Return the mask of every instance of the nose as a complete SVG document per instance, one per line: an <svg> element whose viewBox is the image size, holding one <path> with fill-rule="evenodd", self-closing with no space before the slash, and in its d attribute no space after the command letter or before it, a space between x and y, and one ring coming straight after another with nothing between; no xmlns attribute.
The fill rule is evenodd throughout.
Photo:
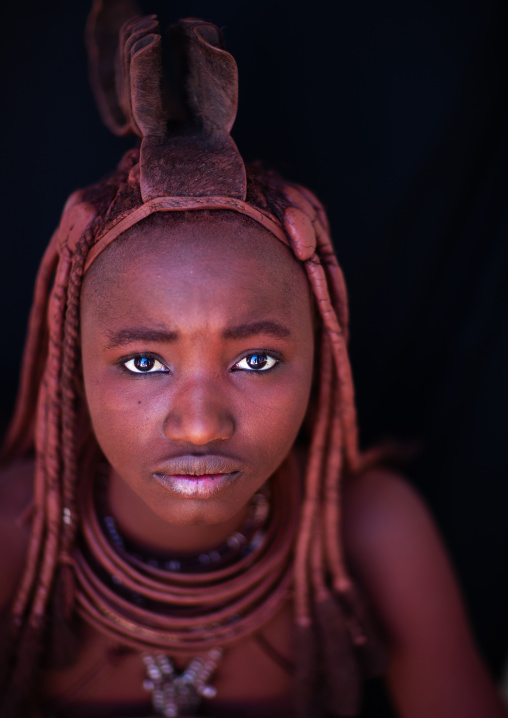
<svg viewBox="0 0 508 718"><path fill-rule="evenodd" d="M167 437L173 441L201 446L217 441L225 440L231 437L234 431L235 425L232 410L228 407L225 394L212 379L186 382L178 389L173 392L164 424L164 430Z"/></svg>

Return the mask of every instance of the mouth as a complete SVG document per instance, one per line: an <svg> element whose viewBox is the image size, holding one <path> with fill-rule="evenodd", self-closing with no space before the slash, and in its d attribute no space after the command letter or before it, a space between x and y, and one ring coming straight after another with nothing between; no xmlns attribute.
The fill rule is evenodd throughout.
<svg viewBox="0 0 508 718"><path fill-rule="evenodd" d="M220 494L235 482L242 472L237 462L223 456L206 455L208 456L182 456L171 459L162 467L152 474L163 488L182 498L207 499L212 498Z"/></svg>

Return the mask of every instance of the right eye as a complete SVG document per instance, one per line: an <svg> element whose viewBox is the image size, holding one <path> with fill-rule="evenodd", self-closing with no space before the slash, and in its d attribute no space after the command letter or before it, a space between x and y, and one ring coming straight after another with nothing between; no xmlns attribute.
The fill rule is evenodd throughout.
<svg viewBox="0 0 508 718"><path fill-rule="evenodd" d="M167 373L169 372L168 368L157 359L147 355L138 355L122 363L122 366L129 372L138 374L161 373Z"/></svg>

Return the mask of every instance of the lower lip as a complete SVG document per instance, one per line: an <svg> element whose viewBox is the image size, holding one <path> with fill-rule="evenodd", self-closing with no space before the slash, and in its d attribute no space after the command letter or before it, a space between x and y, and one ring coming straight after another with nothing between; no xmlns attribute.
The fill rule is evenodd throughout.
<svg viewBox="0 0 508 718"><path fill-rule="evenodd" d="M156 480L167 490L181 497L199 499L208 499L217 496L234 483L241 473L240 471L224 474L180 475L153 474Z"/></svg>

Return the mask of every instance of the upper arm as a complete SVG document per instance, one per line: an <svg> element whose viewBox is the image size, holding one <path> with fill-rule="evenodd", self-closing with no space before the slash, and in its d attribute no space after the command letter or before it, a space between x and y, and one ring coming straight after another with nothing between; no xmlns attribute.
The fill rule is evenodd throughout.
<svg viewBox="0 0 508 718"><path fill-rule="evenodd" d="M29 539L30 507L32 503L33 467L33 461L24 461L12 465L0 471L0 613L4 612L8 607L13 599L23 571Z"/></svg>
<svg viewBox="0 0 508 718"><path fill-rule="evenodd" d="M492 718L506 715L474 647L455 577L435 526L425 506L414 490L400 478L386 471L376 470L352 480L346 498L345 540L354 571L367 591L388 636L390 660L388 680L394 702L401 718Z"/></svg>

